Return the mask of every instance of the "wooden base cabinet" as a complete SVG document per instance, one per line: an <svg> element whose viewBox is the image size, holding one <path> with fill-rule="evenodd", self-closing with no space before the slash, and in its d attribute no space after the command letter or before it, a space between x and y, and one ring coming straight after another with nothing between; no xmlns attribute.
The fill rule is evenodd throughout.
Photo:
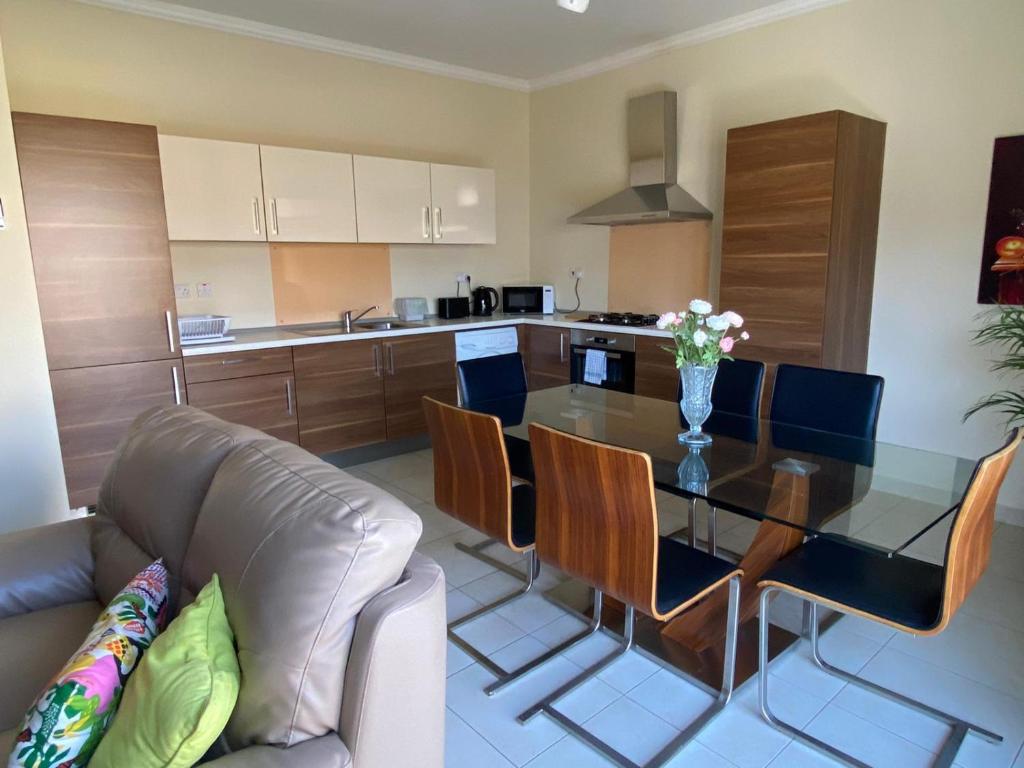
<svg viewBox="0 0 1024 768"><path fill-rule="evenodd" d="M306 449L317 455L384 441L387 437L381 341L377 340L364 340L300 346L293 348L299 428L299 442Z"/></svg>
<svg viewBox="0 0 1024 768"><path fill-rule="evenodd" d="M288 372L193 384L188 385L188 403L227 421L256 428L272 436L294 443L300 442L296 412L293 375Z"/></svg>
<svg viewBox="0 0 1024 768"><path fill-rule="evenodd" d="M532 325L527 327L526 342L530 391L566 385L570 383L570 333L568 329L545 327Z"/></svg>
<svg viewBox="0 0 1024 768"><path fill-rule="evenodd" d="M675 358L673 354L663 349L664 346L673 346L674 342L671 338L636 336L635 394L670 401L678 401L679 373L675 365Z"/></svg>
<svg viewBox="0 0 1024 768"><path fill-rule="evenodd" d="M422 402L423 396L429 396L442 402L456 404L455 350L453 333L430 333L399 337L382 343L387 374L385 378L385 397L387 420L387 438L391 440L425 434L427 429Z"/></svg>
<svg viewBox="0 0 1024 768"><path fill-rule="evenodd" d="M104 474L117 446L134 419L142 412L152 407L175 403L183 385L179 360L146 362L53 371L50 376L71 508L95 504Z"/></svg>

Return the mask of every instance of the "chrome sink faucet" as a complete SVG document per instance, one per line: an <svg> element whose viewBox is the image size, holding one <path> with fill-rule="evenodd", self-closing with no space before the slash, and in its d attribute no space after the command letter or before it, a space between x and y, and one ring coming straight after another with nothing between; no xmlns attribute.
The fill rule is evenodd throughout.
<svg viewBox="0 0 1024 768"><path fill-rule="evenodd" d="M344 311L342 315L342 321L345 332L351 332L353 324L370 312L379 309L379 305L374 305L361 312L353 318L352 313L353 310Z"/></svg>

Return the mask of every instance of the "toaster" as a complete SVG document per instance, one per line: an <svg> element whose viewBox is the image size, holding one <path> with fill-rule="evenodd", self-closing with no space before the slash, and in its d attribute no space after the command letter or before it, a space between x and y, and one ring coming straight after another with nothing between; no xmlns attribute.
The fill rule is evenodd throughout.
<svg viewBox="0 0 1024 768"><path fill-rule="evenodd" d="M425 318L428 308L428 303L426 298L420 297L404 297L394 299L394 306L396 314L401 321L421 321Z"/></svg>
<svg viewBox="0 0 1024 768"><path fill-rule="evenodd" d="M438 299L438 317L444 319L452 319L468 317L470 314L470 301L468 297L444 297Z"/></svg>

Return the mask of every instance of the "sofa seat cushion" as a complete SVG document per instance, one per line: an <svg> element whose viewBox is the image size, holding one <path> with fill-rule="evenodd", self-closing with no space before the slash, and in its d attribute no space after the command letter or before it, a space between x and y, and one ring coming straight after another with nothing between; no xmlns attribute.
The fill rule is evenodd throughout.
<svg viewBox="0 0 1024 768"><path fill-rule="evenodd" d="M84 601L24 614L0 620L0 645L4 658L0 674L0 731L17 728L34 700L61 669L86 637L103 608L97 601ZM10 750L0 750L5 759Z"/></svg>
<svg viewBox="0 0 1024 768"><path fill-rule="evenodd" d="M241 677L240 695L224 735L233 751L255 744L288 747L337 730L344 678L357 615L371 598L399 581L423 529L419 516L391 495L324 462L299 447L279 441L264 441L240 446L222 462L201 509L184 564L183 589L195 593L217 573L221 583L228 620L235 634Z"/></svg>

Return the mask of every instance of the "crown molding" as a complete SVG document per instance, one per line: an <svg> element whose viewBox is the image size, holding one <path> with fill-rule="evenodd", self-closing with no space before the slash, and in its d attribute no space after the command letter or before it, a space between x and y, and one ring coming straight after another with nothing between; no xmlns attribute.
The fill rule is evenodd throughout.
<svg viewBox="0 0 1024 768"><path fill-rule="evenodd" d="M700 27L648 44L640 46L555 73L530 80L528 90L535 91L579 80L646 60L671 50L695 46L740 32L827 7L847 2L847 0L782 0L769 6Z"/></svg>
<svg viewBox="0 0 1024 768"><path fill-rule="evenodd" d="M527 91L531 88L528 80L506 76L350 42L225 15L185 7L161 0L76 0L81 3L205 28L357 59L518 91Z"/></svg>
<svg viewBox="0 0 1024 768"><path fill-rule="evenodd" d="M532 79L517 78L359 44L216 13L185 7L161 0L76 0L81 3L288 45L517 91L534 91L579 80L646 60L668 51L697 45L808 12L843 3L848 0L784 0L765 7L548 75Z"/></svg>

